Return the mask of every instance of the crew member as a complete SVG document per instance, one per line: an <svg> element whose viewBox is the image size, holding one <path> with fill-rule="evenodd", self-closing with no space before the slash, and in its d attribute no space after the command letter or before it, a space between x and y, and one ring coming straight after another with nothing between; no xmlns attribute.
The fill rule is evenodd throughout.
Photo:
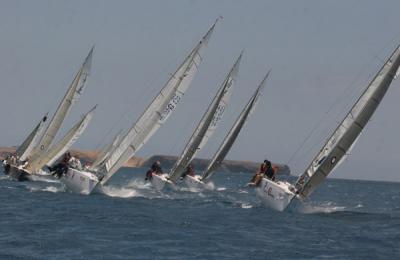
<svg viewBox="0 0 400 260"><path fill-rule="evenodd" d="M159 175L160 175L164 172L162 170L160 161L157 161L153 163L150 168L146 173L145 181L146 180L150 180L152 179L152 175L153 173Z"/></svg>
<svg viewBox="0 0 400 260"><path fill-rule="evenodd" d="M195 171L193 165L190 163L187 167L185 171L185 172L182 173L181 177L182 179L186 177L188 175L194 177L195 175Z"/></svg>

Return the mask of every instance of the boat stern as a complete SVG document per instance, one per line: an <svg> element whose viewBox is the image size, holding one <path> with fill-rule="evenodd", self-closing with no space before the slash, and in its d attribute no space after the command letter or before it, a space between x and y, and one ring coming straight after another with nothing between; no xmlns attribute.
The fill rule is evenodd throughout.
<svg viewBox="0 0 400 260"><path fill-rule="evenodd" d="M261 200L264 205L275 210L280 211L284 211L290 203L295 195L291 190L293 188L291 184L283 181L279 181L275 182L264 177L259 187L256 188L256 194Z"/></svg>
<svg viewBox="0 0 400 260"><path fill-rule="evenodd" d="M77 169L72 168L68 168L68 170L66 174L62 176L61 181L67 188L69 190L73 192L87 195L90 194L97 185L99 182L97 176L90 172L81 171Z"/></svg>

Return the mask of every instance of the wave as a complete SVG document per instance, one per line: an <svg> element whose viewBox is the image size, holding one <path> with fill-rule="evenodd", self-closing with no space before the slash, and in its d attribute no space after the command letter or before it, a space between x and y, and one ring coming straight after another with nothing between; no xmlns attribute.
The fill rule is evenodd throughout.
<svg viewBox="0 0 400 260"><path fill-rule="evenodd" d="M63 187L59 186L60 187L54 186L48 186L43 188L41 187L29 187L29 190L32 192L50 192L54 193L63 192L66 190Z"/></svg>
<svg viewBox="0 0 400 260"><path fill-rule="evenodd" d="M332 202L327 202L320 205L313 205L308 203L304 203L300 204L297 208L298 212L304 214L321 214L321 213L325 214L329 214L337 212L342 212L346 210L346 207L342 206L338 206L332 205Z"/></svg>

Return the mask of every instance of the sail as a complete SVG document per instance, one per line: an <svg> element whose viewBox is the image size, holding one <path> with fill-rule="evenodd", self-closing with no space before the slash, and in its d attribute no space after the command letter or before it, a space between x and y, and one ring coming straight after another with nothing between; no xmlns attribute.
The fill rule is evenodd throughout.
<svg viewBox="0 0 400 260"><path fill-rule="evenodd" d="M365 90L353 107L331 136L303 174L299 178L296 183L296 187L299 193L302 197L306 197L312 193L315 189L326 177L330 173L346 154L358 137L380 103L396 74L400 65L400 45L393 53Z"/></svg>
<svg viewBox="0 0 400 260"><path fill-rule="evenodd" d="M104 176L101 182L103 184L107 182L109 178L147 142L168 118L175 109L177 105L185 93L195 75L202 60L202 56L218 20L218 18L212 26L201 40L185 59L161 90L157 96L153 100L144 112L122 139L118 147L116 147L108 159L102 166L102 172Z"/></svg>
<svg viewBox="0 0 400 260"><path fill-rule="evenodd" d="M57 109L45 131L38 145L35 149L33 155L34 158L40 156L41 153L46 152L55 137L72 105L76 102L82 93L84 89L87 78L90 72L91 66L94 47L92 48L68 89L63 99L59 105Z"/></svg>
<svg viewBox="0 0 400 260"><path fill-rule="evenodd" d="M182 153L172 168L169 174L169 178L172 182L176 182L180 177L194 157L199 150L203 147L215 130L218 122L220 121L228 103L230 98L233 85L236 79L242 54L242 52L234 64L210 105L200 121Z"/></svg>
<svg viewBox="0 0 400 260"><path fill-rule="evenodd" d="M93 170L97 169L98 166L105 161L110 154L119 144L121 140L122 130L114 137L113 142L112 142L104 146L98 154L96 159L91 166L90 169Z"/></svg>
<svg viewBox="0 0 400 260"><path fill-rule="evenodd" d="M237 119L220 146L217 151L212 158L210 162L204 172L202 176L202 180L208 180L213 174L216 169L219 168L224 159L230 150L240 132L246 121L248 117L254 109L256 105L260 95L261 95L265 85L265 83L270 73L268 72L257 88L255 92L246 105Z"/></svg>
<svg viewBox="0 0 400 260"><path fill-rule="evenodd" d="M47 114L46 114L37 125L26 139L18 148L16 152L19 157L19 161L23 161L27 160L30 156L32 151L36 145L38 140L42 133L44 123L46 122L47 118Z"/></svg>
<svg viewBox="0 0 400 260"><path fill-rule="evenodd" d="M47 151L37 158L34 164L29 163L27 167L26 166L26 171L32 173L37 171L45 165L51 166L70 148L83 133L89 124L93 116L93 113L97 106L95 106L77 123L72 127L62 139Z"/></svg>

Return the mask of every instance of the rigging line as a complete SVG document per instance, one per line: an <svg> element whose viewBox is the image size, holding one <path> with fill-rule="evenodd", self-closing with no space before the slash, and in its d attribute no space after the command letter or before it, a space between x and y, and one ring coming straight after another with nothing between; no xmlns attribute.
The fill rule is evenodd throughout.
<svg viewBox="0 0 400 260"><path fill-rule="evenodd" d="M369 66L371 66L373 59L369 62L365 64L360 71L355 77L341 93L340 95L335 98L335 99L317 122L311 129L311 130L306 136L295 151L290 157L286 164L290 164L293 160L303 148L307 141L312 137L315 132L322 124L328 117L327 116L333 109L344 101L343 96L344 96L352 89L354 93L354 87ZM314 144L311 149L313 149L314 148L316 144ZM322 141L318 141L317 144L321 142ZM309 148L308 153L310 150Z"/></svg>

